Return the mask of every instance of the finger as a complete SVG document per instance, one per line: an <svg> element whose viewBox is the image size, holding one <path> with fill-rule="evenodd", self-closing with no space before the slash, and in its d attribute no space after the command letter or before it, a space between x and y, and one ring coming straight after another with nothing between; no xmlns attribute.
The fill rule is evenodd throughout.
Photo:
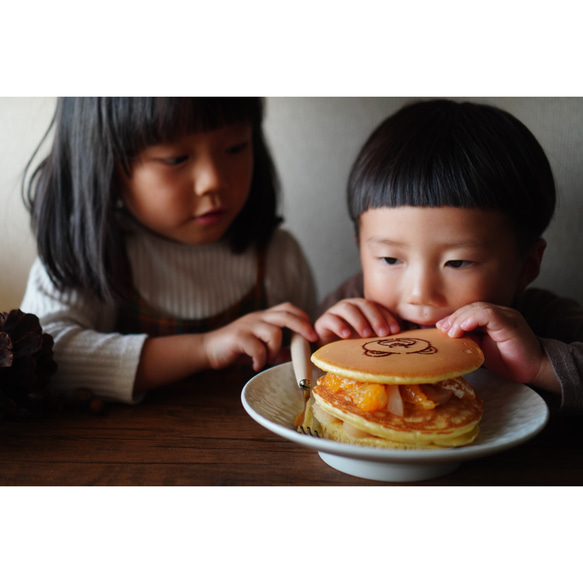
<svg viewBox="0 0 583 583"><path fill-rule="evenodd" d="M400 324L390 311L376 303L368 302L363 307L364 314L371 325L374 331L377 336L385 336L391 334L397 334L400 330Z"/></svg>
<svg viewBox="0 0 583 583"><path fill-rule="evenodd" d="M305 320L305 321L310 322L310 318L306 312L300 308L290 302L285 302L267 309L263 311L267 313L278 312L284 312Z"/></svg>
<svg viewBox="0 0 583 583"><path fill-rule="evenodd" d="M442 331L447 333L450 337L459 337L463 335L464 331L461 327L461 322L463 322L474 308L475 304L469 304L458 309L454 312L437 322L436 323L436 327Z"/></svg>
<svg viewBox="0 0 583 583"><path fill-rule="evenodd" d="M388 309L378 303L362 298L355 298L346 301L344 306L338 304L339 309L353 308L359 310L362 315L366 320L374 333L379 336L398 333L400 330L400 325L398 321Z"/></svg>
<svg viewBox="0 0 583 583"><path fill-rule="evenodd" d="M280 352L282 345L282 341L283 335L282 330L279 326L261 323L254 332L257 338L263 343L265 357L268 363L274 362Z"/></svg>
<svg viewBox="0 0 583 583"><path fill-rule="evenodd" d="M314 342L319 338L309 319L305 313L289 312L285 310L267 310L258 315L258 320L283 328L288 328L294 332L301 334L304 338L310 342Z"/></svg>
<svg viewBox="0 0 583 583"><path fill-rule="evenodd" d="M266 346L260 339L251 333L243 338L239 344L239 349L241 353L246 355L251 358L253 370L258 371L262 370L267 363L268 359L268 354Z"/></svg>
<svg viewBox="0 0 583 583"><path fill-rule="evenodd" d="M327 312L315 322L315 329L320 343L325 344L339 338L344 339L348 338L352 335L353 331L342 318L330 312Z"/></svg>
<svg viewBox="0 0 583 583"><path fill-rule="evenodd" d="M458 310L447 318L445 322L438 327L447 332L450 337L459 337L468 332L476 332L479 330L491 336L494 336L501 332L516 328L517 324L514 320L513 315L514 311L506 308L482 302L477 302L463 307ZM504 339L498 338L497 342Z"/></svg>
<svg viewBox="0 0 583 583"><path fill-rule="evenodd" d="M361 337L369 337L373 335L373 328L371 324L368 320L368 314L365 313L366 306L360 303L346 302L342 302L330 310L330 313L341 319L352 330Z"/></svg>

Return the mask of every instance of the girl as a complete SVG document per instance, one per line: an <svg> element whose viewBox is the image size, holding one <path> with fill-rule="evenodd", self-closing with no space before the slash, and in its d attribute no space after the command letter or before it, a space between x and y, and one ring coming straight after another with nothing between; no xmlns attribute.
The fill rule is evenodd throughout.
<svg viewBox="0 0 583 583"><path fill-rule="evenodd" d="M486 355L485 366L502 377L541 389L564 412L583 413L583 308L575 302L547 291L528 287L538 274L546 244L542 236L554 213L556 195L552 171L546 155L532 133L515 117L491 106L434 99L410 104L385 120L370 136L353 165L348 184L348 204L359 246L362 272L350 279L324 301L324 314L314 323L321 343L350 336L390 335L407 328L436 327L455 338L469 332L475 335Z"/></svg>
<svg viewBox="0 0 583 583"><path fill-rule="evenodd" d="M58 100L54 121L54 142L49 154L32 175L26 194L39 254L31 270L21 309L38 315L44 330L53 336L59 368L52 381L58 389L68 391L84 386L101 398L131 403L138 401L144 392L208 369L221 369L250 358L255 372L276 359L282 346L282 327L300 333L309 341L317 339L308 318L315 301L313 279L301 250L291 235L277 227L281 220L276 213L276 173L262 133L263 100L253 98L64 98Z"/></svg>

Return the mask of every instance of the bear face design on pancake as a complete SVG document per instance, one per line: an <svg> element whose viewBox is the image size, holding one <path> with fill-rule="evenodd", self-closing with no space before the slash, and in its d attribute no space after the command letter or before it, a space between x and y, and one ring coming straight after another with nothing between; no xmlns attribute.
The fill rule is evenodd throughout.
<svg viewBox="0 0 583 583"><path fill-rule="evenodd" d="M397 354L435 354L438 349L426 340L418 338L399 338L393 337L374 341L363 344L363 350L365 355L371 357L384 357Z"/></svg>

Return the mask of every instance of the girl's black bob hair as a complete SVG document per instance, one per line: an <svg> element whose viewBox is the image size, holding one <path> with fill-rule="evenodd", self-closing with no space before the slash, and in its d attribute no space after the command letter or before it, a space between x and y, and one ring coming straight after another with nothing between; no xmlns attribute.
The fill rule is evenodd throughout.
<svg viewBox="0 0 583 583"><path fill-rule="evenodd" d="M349 212L357 232L361 214L372 208L406 206L435 207L448 206L500 211L509 217L515 230L520 249L526 251L543 233L553 216L556 199L554 180L549 162L541 146L527 127L509 113L492 106L468 102L460 103L443 99L416 102L407 105L381 123L365 143L352 168L348 184L348 200Z"/></svg>
<svg viewBox="0 0 583 583"><path fill-rule="evenodd" d="M23 196L30 212L39 255L55 285L60 289L91 290L99 299L108 300L125 296L129 288L123 284L123 232L115 206L120 194L116 191L116 172L130 170L132 159L148 146L173 139L187 133L212 130L233 123L250 122L253 129L254 168L250 195L242 211L232 224L225 236L233 252L239 253L254 245L259 249L265 248L281 219L277 214L279 184L275 168L262 131L264 101L260 98L89 97L84 98L59 98L54 118L43 140L54 130L54 140L50 152L26 181L36 152L28 163L23 181Z"/></svg>

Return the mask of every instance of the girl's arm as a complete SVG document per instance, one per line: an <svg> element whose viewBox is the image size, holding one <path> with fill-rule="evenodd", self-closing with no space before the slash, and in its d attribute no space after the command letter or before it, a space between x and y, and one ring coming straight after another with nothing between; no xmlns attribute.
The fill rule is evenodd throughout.
<svg viewBox="0 0 583 583"><path fill-rule="evenodd" d="M53 284L38 258L32 266L21 308L24 312L34 313L38 316L44 331L54 336L54 357L59 367L51 380L51 385L63 393L72 393L79 387L91 389L96 396L105 400L136 403L133 387L143 345L146 339L145 335L123 335L112 332L115 319L115 310L85 296L75 293L60 293Z"/></svg>
<svg viewBox="0 0 583 583"><path fill-rule="evenodd" d="M259 371L267 364L274 362L282 346L282 329L287 328L302 335L311 343L318 339L306 313L289 303L284 303L269 309L248 314L224 327L204 334L189 334L146 339L135 379L135 392L140 393L179 380L197 372L209 369L222 369L236 363L243 357L251 360L254 370Z"/></svg>
<svg viewBox="0 0 583 583"><path fill-rule="evenodd" d="M91 389L98 398L135 404L142 392L180 379L202 370L224 368L245 355L251 359L256 370L275 358L281 345L282 326L303 334L310 342L316 339L307 314L290 304L282 304L265 311L249 314L225 327L206 334L172 336L159 338L150 338L142 334L120 334L112 332L115 319L115 310L77 293L60 293L54 286L38 259L33 266L21 308L25 312L35 313L39 318L44 331L52 335L55 342L54 351L58 369L51 382L59 391L72 392L81 387Z"/></svg>

